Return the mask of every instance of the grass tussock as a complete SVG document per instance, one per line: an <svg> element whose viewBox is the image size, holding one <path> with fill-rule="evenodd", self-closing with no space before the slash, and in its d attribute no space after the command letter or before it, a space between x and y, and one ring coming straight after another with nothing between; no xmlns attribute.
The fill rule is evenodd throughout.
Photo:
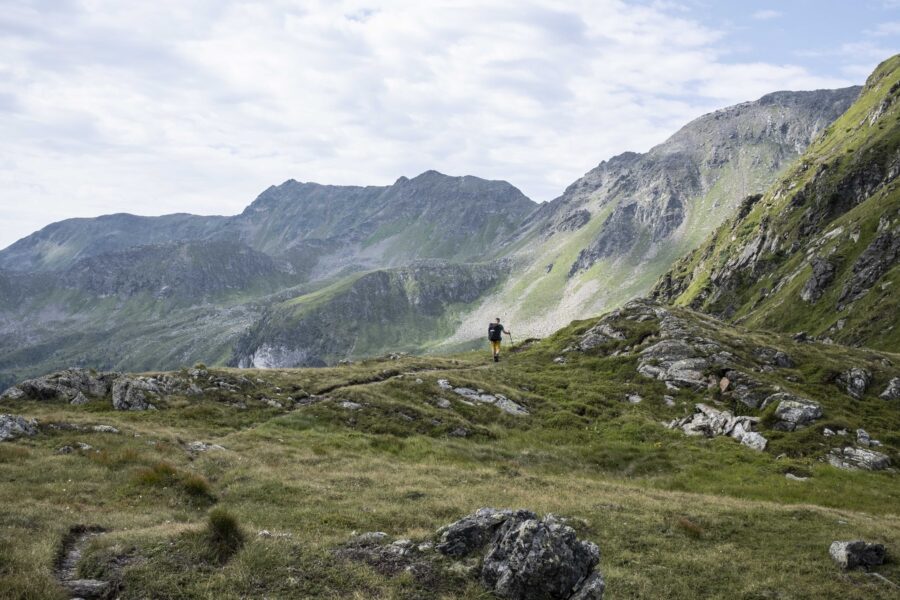
<svg viewBox="0 0 900 600"><path fill-rule="evenodd" d="M165 489L171 488L180 491L192 500L199 503L213 503L215 499L210 483L206 478L199 474L184 471L167 462L161 461L150 466L140 468L134 473L133 481L137 486Z"/></svg>
<svg viewBox="0 0 900 600"><path fill-rule="evenodd" d="M232 513L221 507L218 507L209 512L205 535L205 539L210 555L216 562L221 563L227 562L230 558L242 548L245 542L245 536L236 517Z"/></svg>

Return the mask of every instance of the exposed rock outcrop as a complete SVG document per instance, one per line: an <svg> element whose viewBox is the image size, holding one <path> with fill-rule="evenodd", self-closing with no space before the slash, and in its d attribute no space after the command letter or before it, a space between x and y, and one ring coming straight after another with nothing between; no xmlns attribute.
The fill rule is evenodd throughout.
<svg viewBox="0 0 900 600"><path fill-rule="evenodd" d="M545 599L598 600L602 598L604 586L602 575L594 569L599 561L600 551L594 543L578 540L573 529L552 514L540 519L529 511L515 511L484 508L442 529L436 549L447 556L461 558L486 549L480 575L481 584L499 597L514 600L541 600Z"/></svg>
<svg viewBox="0 0 900 600"><path fill-rule="evenodd" d="M33 419L27 419L19 415L5 414L0 414L0 441L10 440L25 436L33 436L37 434L37 422Z"/></svg>
<svg viewBox="0 0 900 600"><path fill-rule="evenodd" d="M113 383L120 374L112 372L99 373L91 370L76 368L71 368L36 378L25 380L5 391L2 397L14 399L28 397L38 400L61 400L75 404L81 404L87 401L88 397L104 397L109 394Z"/></svg>
<svg viewBox="0 0 900 600"><path fill-rule="evenodd" d="M483 390L476 390L465 387L454 387L447 379L440 379L437 384L443 389L449 390L460 396L469 402L494 405L502 411L515 416L525 416L530 413L526 408L501 394L493 394L487 393Z"/></svg>
<svg viewBox="0 0 900 600"><path fill-rule="evenodd" d="M759 421L758 417L736 416L725 410L718 410L704 404L696 404L694 413L686 417L672 421L666 426L671 429L679 429L688 435L711 437L720 436L728 436L753 449L761 451L765 449L767 442L766 438L757 432L753 431Z"/></svg>
<svg viewBox="0 0 900 600"><path fill-rule="evenodd" d="M811 303L815 303L824 293L825 289L833 281L835 274L835 266L830 262L819 257L815 257L812 261L812 274L805 284L800 293L800 297L805 301Z"/></svg>
<svg viewBox="0 0 900 600"><path fill-rule="evenodd" d="M837 468L849 470L869 470L871 471L887 469L891 464L890 458L885 454L872 450L847 446L847 447L833 449L826 457L828 463Z"/></svg>
<svg viewBox="0 0 900 600"><path fill-rule="evenodd" d="M896 400L900 399L900 377L896 377L891 379L883 392L878 397L885 400Z"/></svg>
<svg viewBox="0 0 900 600"><path fill-rule="evenodd" d="M764 406L779 403L774 413L775 422L772 428L785 431L792 431L809 426L816 420L822 417L823 411L819 404L810 400L804 399L785 392L779 392L766 399Z"/></svg>
<svg viewBox="0 0 900 600"><path fill-rule="evenodd" d="M156 397L158 392L157 387L141 379L134 379L126 377L122 377L114 383L112 393L112 401L113 407L117 410L127 410L134 411L151 410L156 407L148 401L148 397Z"/></svg>
<svg viewBox="0 0 900 600"><path fill-rule="evenodd" d="M858 367L854 367L841 374L838 378L838 383L842 385L848 394L855 399L861 399L867 390L872 380L872 375L870 371Z"/></svg>

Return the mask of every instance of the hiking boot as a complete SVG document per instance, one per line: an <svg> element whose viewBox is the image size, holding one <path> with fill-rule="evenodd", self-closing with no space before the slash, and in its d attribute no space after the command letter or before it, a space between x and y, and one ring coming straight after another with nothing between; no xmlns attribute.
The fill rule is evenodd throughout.
<svg viewBox="0 0 900 600"><path fill-rule="evenodd" d="M494 362L499 362L499 355L494 355Z"/></svg>

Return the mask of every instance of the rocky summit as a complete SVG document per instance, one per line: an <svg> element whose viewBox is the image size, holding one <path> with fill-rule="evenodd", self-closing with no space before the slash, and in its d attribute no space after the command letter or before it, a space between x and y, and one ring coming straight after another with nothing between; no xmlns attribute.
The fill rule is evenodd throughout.
<svg viewBox="0 0 900 600"><path fill-rule="evenodd" d="M226 217L112 215L53 224L0 251L0 596L12 598L441 598L531 600L750 598L894 599L900 579L900 366L897 294L900 228L900 56L881 63L862 88L777 93L702 116L645 154L626 153L603 162L551 202L538 206L509 183L429 172L385 186L331 186L291 180L265 190L242 214ZM484 341L486 321L500 315L511 332L493 357Z"/></svg>

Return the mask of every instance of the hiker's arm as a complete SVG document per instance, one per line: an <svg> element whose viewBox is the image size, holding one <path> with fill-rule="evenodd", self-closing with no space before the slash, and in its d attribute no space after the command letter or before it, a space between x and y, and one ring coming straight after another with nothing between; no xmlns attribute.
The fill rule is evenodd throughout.
<svg viewBox="0 0 900 600"><path fill-rule="evenodd" d="M511 331L507 330L504 327L504 333L506 333L506 334L511 336Z"/></svg>

